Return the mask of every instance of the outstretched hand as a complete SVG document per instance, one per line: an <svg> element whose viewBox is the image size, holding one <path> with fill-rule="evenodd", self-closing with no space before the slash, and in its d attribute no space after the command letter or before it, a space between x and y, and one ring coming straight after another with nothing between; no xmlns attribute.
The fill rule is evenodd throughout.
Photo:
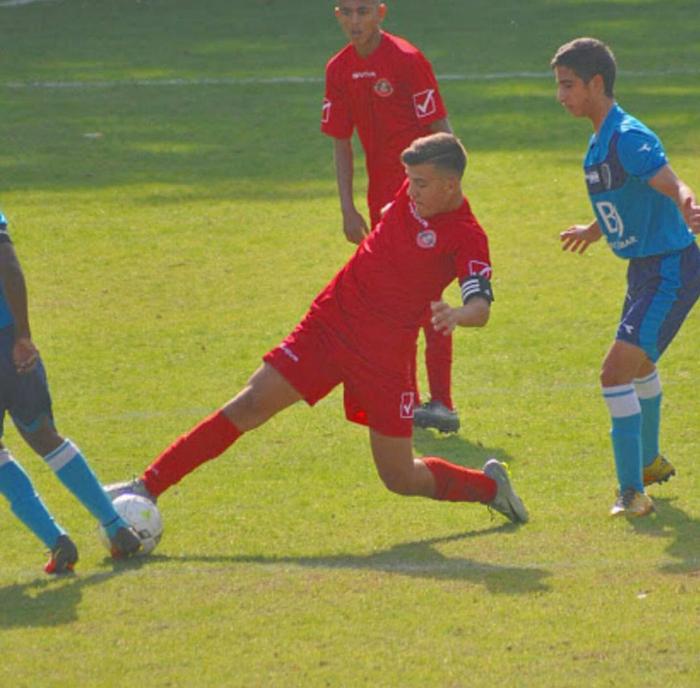
<svg viewBox="0 0 700 688"><path fill-rule="evenodd" d="M583 254L590 245L601 238L602 233L596 222L590 225L575 225L560 233L560 239L562 243L562 250L567 251L576 252Z"/></svg>
<svg viewBox="0 0 700 688"><path fill-rule="evenodd" d="M12 354L13 362L18 373L23 374L30 372L36 364L39 358L39 353L32 340L27 337L17 338L14 344Z"/></svg>

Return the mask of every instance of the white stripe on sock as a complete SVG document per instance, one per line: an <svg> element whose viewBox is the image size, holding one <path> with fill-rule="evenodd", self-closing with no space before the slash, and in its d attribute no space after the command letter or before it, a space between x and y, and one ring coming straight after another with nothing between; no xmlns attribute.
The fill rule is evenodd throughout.
<svg viewBox="0 0 700 688"><path fill-rule="evenodd" d="M69 440L67 438L58 448L44 457L44 459L54 472L58 471L70 462L79 452L78 448Z"/></svg>
<svg viewBox="0 0 700 688"><path fill-rule="evenodd" d="M641 413L641 408L638 397L635 391L634 384L628 384L602 388L603 395L611 416L614 418L619 418L626 417Z"/></svg>
<svg viewBox="0 0 700 688"><path fill-rule="evenodd" d="M654 398L661 394L662 390L660 378L657 369L652 374L644 378L634 380L634 384L637 394L640 399L647 399Z"/></svg>

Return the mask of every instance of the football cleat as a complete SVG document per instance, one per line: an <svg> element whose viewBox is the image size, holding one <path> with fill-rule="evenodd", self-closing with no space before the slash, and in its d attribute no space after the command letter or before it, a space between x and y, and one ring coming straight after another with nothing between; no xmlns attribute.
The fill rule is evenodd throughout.
<svg viewBox="0 0 700 688"><path fill-rule="evenodd" d="M137 533L132 528L122 527L117 530L114 536L110 538L111 550L111 554L112 558L117 559L125 558L137 554L140 550L142 545L141 540Z"/></svg>
<svg viewBox="0 0 700 688"><path fill-rule="evenodd" d="M631 517L640 517L648 515L655 510L653 502L649 496L643 492L639 492L633 488L627 488L621 492L619 492L616 500L610 511L611 516L625 515Z"/></svg>
<svg viewBox="0 0 700 688"><path fill-rule="evenodd" d="M44 566L44 571L48 574L53 574L58 575L73 572L75 564L78 559L78 552L75 545L68 535L64 534L58 537L55 545L50 551L50 556L49 560Z"/></svg>
<svg viewBox="0 0 700 688"><path fill-rule="evenodd" d="M131 480L114 483L103 487L107 495L112 502L118 497L125 494L131 494L144 497L155 504L157 501L157 497L151 494L145 485L145 482L140 478L135 478Z"/></svg>
<svg viewBox="0 0 700 688"><path fill-rule="evenodd" d="M655 483L664 483L677 473L672 464L663 455L658 455L652 463L644 467L643 474L643 482L645 487Z"/></svg>
<svg viewBox="0 0 700 688"><path fill-rule="evenodd" d="M460 421L456 411L450 409L439 401L430 400L429 402L422 404L414 409L413 425L417 427L437 429L440 433L448 433L457 432L460 427Z"/></svg>
<svg viewBox="0 0 700 688"><path fill-rule="evenodd" d="M513 523L526 523L529 519L528 513L522 501L515 492L511 484L507 464L500 462L495 459L490 459L483 466L483 472L497 483L497 492L495 496L488 506L502 514Z"/></svg>

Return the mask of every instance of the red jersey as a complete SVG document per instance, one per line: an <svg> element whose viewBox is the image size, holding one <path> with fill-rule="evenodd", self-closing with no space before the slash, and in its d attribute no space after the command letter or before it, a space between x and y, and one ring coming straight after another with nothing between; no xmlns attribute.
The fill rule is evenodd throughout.
<svg viewBox="0 0 700 688"><path fill-rule="evenodd" d="M456 278L463 284L477 276L490 278L491 269L487 236L472 213L466 197L458 209L426 219L421 218L407 193L408 185L406 181L377 226L362 242L354 255L312 303L310 313L325 321L344 345L384 367L395 370L406 364L406 357L414 357L418 331L430 302L440 299L444 288Z"/></svg>
<svg viewBox="0 0 700 688"><path fill-rule="evenodd" d="M322 112L321 131L328 135L340 139L350 138L356 127L365 153L368 178L368 204L373 217L378 220L380 208L391 201L406 175L399 155L414 139L430 134L429 125L447 115L431 65L420 51L404 39L382 32L379 46L367 58L361 58L352 44L347 46L328 61L326 68L326 89Z"/></svg>

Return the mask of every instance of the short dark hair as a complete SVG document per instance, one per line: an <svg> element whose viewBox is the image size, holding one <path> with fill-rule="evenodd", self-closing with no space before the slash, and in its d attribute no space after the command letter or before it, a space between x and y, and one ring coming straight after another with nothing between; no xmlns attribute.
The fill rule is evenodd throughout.
<svg viewBox="0 0 700 688"><path fill-rule="evenodd" d="M594 38L584 37L573 40L563 45L558 49L550 63L553 69L559 65L570 69L587 84L596 75L601 75L604 83L605 95L611 98L614 97L614 86L617 68L615 56L610 48L603 42Z"/></svg>
<svg viewBox="0 0 700 688"><path fill-rule="evenodd" d="M461 178L467 165L467 153L461 142L452 134L441 132L416 139L401 153L401 160L406 165L415 165L429 163L440 169L451 173Z"/></svg>

